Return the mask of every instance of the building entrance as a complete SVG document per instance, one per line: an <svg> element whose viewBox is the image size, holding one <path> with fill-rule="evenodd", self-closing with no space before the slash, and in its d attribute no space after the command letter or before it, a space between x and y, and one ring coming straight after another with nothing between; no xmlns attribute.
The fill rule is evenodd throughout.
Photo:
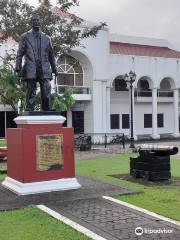
<svg viewBox="0 0 180 240"><path fill-rule="evenodd" d="M72 111L72 125L74 128L74 133L77 134L84 133L84 111Z"/></svg>
<svg viewBox="0 0 180 240"><path fill-rule="evenodd" d="M9 128L16 128L16 125L14 121L13 120L16 116L17 118L17 116L16 112L12 111L6 111L8 112L2 111L0 111L0 138L2 138L6 137L6 129Z"/></svg>

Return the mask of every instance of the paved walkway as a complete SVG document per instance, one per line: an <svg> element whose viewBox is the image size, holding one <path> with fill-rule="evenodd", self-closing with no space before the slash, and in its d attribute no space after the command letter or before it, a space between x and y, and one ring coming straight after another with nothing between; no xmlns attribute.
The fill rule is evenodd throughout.
<svg viewBox="0 0 180 240"><path fill-rule="evenodd" d="M115 184L103 183L87 177L78 177L78 181L82 184L82 188L75 190L57 192L47 193L25 196L18 196L6 189L0 184L0 210L8 210L23 207L32 204L43 204L70 219L76 222L92 231L108 240L145 239L151 239L176 240L180 239L180 227L158 219L137 211L102 198L103 195L110 195L131 194L136 192L125 187L121 187ZM148 229L165 229L173 231L169 234L144 234L138 237L135 233L135 227L140 227Z"/></svg>
<svg viewBox="0 0 180 240"><path fill-rule="evenodd" d="M137 211L102 198L93 198L89 199L83 199L61 203L57 201L52 204L47 204L48 207L66 217L76 222L92 231L108 240L120 240L151 239L176 240L180 239L180 228L175 225L166 222ZM164 229L172 231L172 233L166 234L165 233L143 234L142 236L138 236L135 234L135 230L137 227L141 227L144 229L152 229L156 230L160 229L162 230Z"/></svg>

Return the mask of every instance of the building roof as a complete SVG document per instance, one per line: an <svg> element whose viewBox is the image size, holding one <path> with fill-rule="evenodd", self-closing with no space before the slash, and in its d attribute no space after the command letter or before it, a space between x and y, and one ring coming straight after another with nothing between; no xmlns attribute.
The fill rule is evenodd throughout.
<svg viewBox="0 0 180 240"><path fill-rule="evenodd" d="M110 33L110 42L116 42L125 43L141 45L154 46L164 47L168 47L168 48L177 50L168 40L160 38L145 37L135 36L125 35Z"/></svg>
<svg viewBox="0 0 180 240"><path fill-rule="evenodd" d="M74 14L69 12L62 11L60 7L56 6L52 8L52 13L57 16L63 18L68 18L66 19L71 18L73 18L71 17L76 18L80 20L84 20Z"/></svg>
<svg viewBox="0 0 180 240"><path fill-rule="evenodd" d="M15 43L15 40L11 37L9 37L4 41L10 44L13 43ZM3 36L3 35L0 31L0 40Z"/></svg>
<svg viewBox="0 0 180 240"><path fill-rule="evenodd" d="M112 42L111 40L110 45L110 53L113 54L131 55L140 56L160 57L169 58L180 58L180 52L171 49L167 47L153 46L146 45L134 44L118 42Z"/></svg>

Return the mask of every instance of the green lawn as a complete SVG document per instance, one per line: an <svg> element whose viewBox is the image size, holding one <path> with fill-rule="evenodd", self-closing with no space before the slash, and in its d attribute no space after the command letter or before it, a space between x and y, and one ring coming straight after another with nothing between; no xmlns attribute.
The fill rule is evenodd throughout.
<svg viewBox="0 0 180 240"><path fill-rule="evenodd" d="M19 239L27 240L33 240L31 239L40 240L88 240L89 238L82 234L71 228L59 221L51 217L34 206L30 206L23 209L11 211L4 212L0 212L0 240L21 240Z"/></svg>
<svg viewBox="0 0 180 240"><path fill-rule="evenodd" d="M0 164L0 181L1 181L5 178L6 174L2 174L2 172L7 168L1 165L3 164ZM4 139L0 139L0 147L2 147L6 146L6 140Z"/></svg>
<svg viewBox="0 0 180 240"><path fill-rule="evenodd" d="M7 176L4 174L0 174L0 181L5 180L3 179Z"/></svg>
<svg viewBox="0 0 180 240"><path fill-rule="evenodd" d="M4 139L0 139L0 147L2 147L6 146L6 140Z"/></svg>
<svg viewBox="0 0 180 240"><path fill-rule="evenodd" d="M180 220L180 185L174 184L159 186L152 186L148 187L141 184L134 183L123 180L118 179L108 176L109 175L116 174L129 173L129 154L124 154L126 155L121 155L107 158L103 158L99 159L82 161L76 161L76 174L82 175L89 176L99 180L109 182L116 183L120 185L129 187L133 189L141 190L144 192L140 194L121 196L114 196L117 198L132 204L149 210L168 217L173 219ZM171 171L173 176L180 177L180 160L171 160Z"/></svg>
<svg viewBox="0 0 180 240"><path fill-rule="evenodd" d="M6 178L6 173L5 173L7 169L7 167L3 166L2 167L0 163L0 181L4 180L5 176Z"/></svg>

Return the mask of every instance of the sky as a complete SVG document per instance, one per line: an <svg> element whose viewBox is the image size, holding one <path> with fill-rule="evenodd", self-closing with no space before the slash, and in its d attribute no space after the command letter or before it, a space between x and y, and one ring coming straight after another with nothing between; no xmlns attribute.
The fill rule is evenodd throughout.
<svg viewBox="0 0 180 240"><path fill-rule="evenodd" d="M80 0L80 6L71 9L71 12L75 13L79 16L89 21L98 22L106 22L111 33L115 33L125 35L134 36L166 39L172 44L180 51L180 0ZM28 2L32 4L36 4L38 0L28 0ZM56 0L51 0L52 4L56 4Z"/></svg>

